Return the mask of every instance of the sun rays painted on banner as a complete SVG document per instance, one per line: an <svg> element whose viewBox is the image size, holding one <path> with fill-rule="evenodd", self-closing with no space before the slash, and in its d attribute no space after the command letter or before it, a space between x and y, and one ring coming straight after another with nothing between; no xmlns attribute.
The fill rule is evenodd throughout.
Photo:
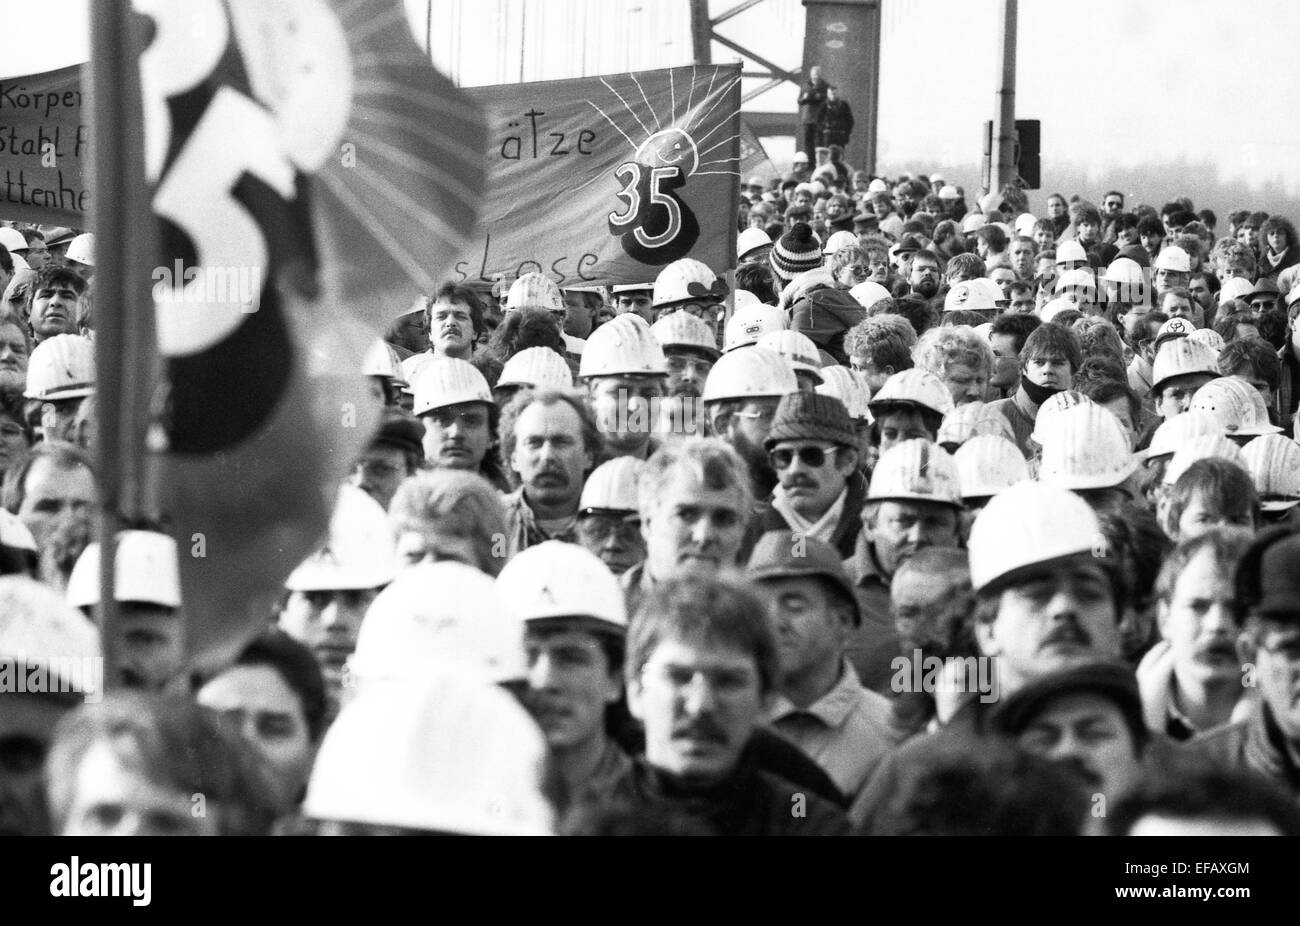
<svg viewBox="0 0 1300 926"><path fill-rule="evenodd" d="M686 67L626 75L626 80L602 77L599 83L609 91L610 99L584 100L629 143L629 157L613 170L620 207L607 215L609 233L618 239L627 254L640 262L657 266L685 256L700 238L700 221L678 194L693 175L727 174L739 177L734 156L729 156L740 136L733 131L738 111L722 105L740 79L734 68L692 66L679 98L678 77L685 77ZM662 85L653 87L648 95L643 82L667 82L669 110L660 113L649 102L651 96L663 100Z"/></svg>

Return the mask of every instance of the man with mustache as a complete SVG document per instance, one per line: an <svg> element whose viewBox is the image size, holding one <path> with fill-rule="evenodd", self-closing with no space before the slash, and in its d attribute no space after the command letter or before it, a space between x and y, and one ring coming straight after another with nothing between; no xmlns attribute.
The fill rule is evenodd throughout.
<svg viewBox="0 0 1300 926"><path fill-rule="evenodd" d="M665 395L656 424L656 432L663 439L704 434L703 391L709 373L720 356L715 335L706 322L686 311L674 311L663 316L651 326L651 331L663 349L668 373Z"/></svg>
<svg viewBox="0 0 1300 926"><path fill-rule="evenodd" d="M28 324L34 343L38 343L56 335L78 333L77 318L79 305L86 292L87 283L80 275L60 263L47 266L38 273L29 290L30 294L27 308Z"/></svg>
<svg viewBox="0 0 1300 926"><path fill-rule="evenodd" d="M1152 735L1143 723L1142 706L1132 669L1120 662L1088 662L1048 674L1031 682L998 705L991 722L995 731L1014 740L1024 750L1062 764L1075 772L1092 798L1092 808L1103 810L1131 794L1143 781L1142 759ZM1083 832L1091 833L1103 823L1104 816L1088 816Z"/></svg>
<svg viewBox="0 0 1300 926"><path fill-rule="evenodd" d="M788 529L833 546L841 560L852 555L861 522L860 513L867 496L867 478L860 472L856 433L846 407L838 398L811 392L794 392L781 397L765 446L779 481L770 498L759 506L747 537L746 549L750 549L766 531Z"/></svg>
<svg viewBox="0 0 1300 926"><path fill-rule="evenodd" d="M423 447L425 461L433 468L457 469L480 473L500 489L506 488L497 453L499 410L482 373L468 361L450 357L434 357L412 374L413 413L424 425Z"/></svg>
<svg viewBox="0 0 1300 926"><path fill-rule="evenodd" d="M853 589L835 548L798 532L776 529L761 536L746 570L768 600L777 635L780 670L779 690L768 712L770 726L796 744L824 768L844 795L854 797L875 765L895 742L889 700L863 687L845 653L849 637L862 620Z"/></svg>
<svg viewBox="0 0 1300 926"><path fill-rule="evenodd" d="M751 493L758 498L766 497L777 484L777 478L764 446L781 397L798 391L798 383L792 369L776 352L763 347L748 346L729 351L715 364L706 381L703 396L706 417L712 434L724 441L737 453L747 469L747 478Z"/></svg>
<svg viewBox="0 0 1300 926"><path fill-rule="evenodd" d="M645 728L645 757L635 759L614 794L635 811L682 815L722 836L796 835L845 835L849 829L841 811L808 790L759 767L752 744L773 694L779 671L779 655L770 622L756 618L764 613L763 602L738 584L703 575L680 575L657 584L637 612L629 631L625 676L629 709Z"/></svg>
<svg viewBox="0 0 1300 926"><path fill-rule="evenodd" d="M974 520L968 542L972 584L976 597L974 620L976 640L984 657L995 657L993 690L967 699L940 729L911 739L885 757L850 810L850 818L870 832L891 832L902 809L898 802L935 762L952 753L977 750L989 730L990 707L1048 673L1095 661L1119 659L1121 651L1120 623L1126 591L1123 574L1108 553L1098 517L1087 503L1069 490L1033 482L1022 482L995 495Z"/></svg>
<svg viewBox="0 0 1300 926"><path fill-rule="evenodd" d="M467 287L445 282L439 289L427 309L430 344L429 352L435 355L468 360L472 359L476 341L485 328L483 305L475 292Z"/></svg>
<svg viewBox="0 0 1300 926"><path fill-rule="evenodd" d="M1195 734L1247 716L1253 703L1242 683L1242 668L1236 645L1239 628L1235 608L1234 568L1252 539L1248 530L1215 529L1179 544L1165 560L1157 580L1157 617L1162 640L1145 655L1138 669L1147 726L1180 741L1192 738Z"/></svg>
<svg viewBox="0 0 1300 926"><path fill-rule="evenodd" d="M521 624L527 665L521 699L540 728L572 806L600 802L629 767L628 757L606 731L606 710L622 698L622 675L627 626L625 604L618 580L596 556L579 546L548 540L518 554L503 569L496 583L506 600L512 617Z"/></svg>
<svg viewBox="0 0 1300 926"><path fill-rule="evenodd" d="M549 539L576 543L578 510L586 474L592 469L600 448L600 436L590 409L572 393L553 390L523 393L508 406L502 420L503 451L520 482L520 488L502 498L506 513L505 557L510 556Z"/></svg>
<svg viewBox="0 0 1300 926"><path fill-rule="evenodd" d="M848 655L864 685L875 692L890 693L893 659L900 653L900 640L891 613L890 586L897 569L916 552L929 547L959 547L962 503L955 462L944 449L927 440L913 439L901 442L883 453L872 475L860 517L863 525L845 565L853 582L864 619L849 642Z"/></svg>
<svg viewBox="0 0 1300 926"><path fill-rule="evenodd" d="M1246 719L1220 726L1194 739L1187 748L1233 771L1252 773L1272 781L1295 799L1300 797L1300 694L1300 535L1285 528L1274 528L1257 535L1237 565L1235 586L1237 615L1244 623L1239 645L1241 661L1253 666L1253 681L1259 692Z"/></svg>

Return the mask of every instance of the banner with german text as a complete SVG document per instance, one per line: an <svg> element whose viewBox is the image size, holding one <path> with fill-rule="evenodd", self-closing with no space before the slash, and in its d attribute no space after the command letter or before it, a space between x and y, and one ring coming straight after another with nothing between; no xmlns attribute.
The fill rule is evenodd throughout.
<svg viewBox="0 0 1300 926"><path fill-rule="evenodd" d="M89 194L88 177L90 131L87 106L83 117L82 67L77 65L43 73L0 79L0 218L80 228L88 227ZM6 41L18 41L11 34Z"/></svg>
<svg viewBox="0 0 1300 926"><path fill-rule="evenodd" d="M683 67L577 79L470 88L464 92L485 110L488 126L486 191L474 245L457 256L452 277L461 280L512 280L525 272L542 271L562 285L652 282L665 265L686 255L699 260L719 274L734 266L740 154L740 68L738 64Z"/></svg>

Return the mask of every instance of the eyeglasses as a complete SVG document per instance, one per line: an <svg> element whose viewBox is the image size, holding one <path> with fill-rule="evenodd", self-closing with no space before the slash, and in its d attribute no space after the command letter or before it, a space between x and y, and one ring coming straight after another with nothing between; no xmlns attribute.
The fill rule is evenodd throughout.
<svg viewBox="0 0 1300 926"><path fill-rule="evenodd" d="M826 462L828 455L836 449L833 445L828 447L811 445L795 449L787 448L778 448L770 451L770 459L774 467L779 470L783 470L791 466L795 456L808 467L816 469L822 467Z"/></svg>
<svg viewBox="0 0 1300 926"><path fill-rule="evenodd" d="M765 410L746 412L738 411L731 413L736 417L758 420L771 423L775 416L775 408Z"/></svg>
<svg viewBox="0 0 1300 926"><path fill-rule="evenodd" d="M615 536L624 543L635 541L640 534L640 519L638 514L619 516L606 514L586 513L579 516L578 530L583 539L593 542L604 542Z"/></svg>

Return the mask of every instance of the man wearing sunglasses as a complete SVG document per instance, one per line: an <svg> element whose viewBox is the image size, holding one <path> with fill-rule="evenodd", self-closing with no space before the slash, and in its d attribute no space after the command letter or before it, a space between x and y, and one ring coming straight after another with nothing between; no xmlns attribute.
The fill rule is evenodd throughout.
<svg viewBox="0 0 1300 926"><path fill-rule="evenodd" d="M598 466L587 479L580 498L577 528L577 542L599 558L617 576L645 560L646 544L642 536L637 496L639 475L644 463L631 457L617 457Z"/></svg>
<svg viewBox="0 0 1300 926"><path fill-rule="evenodd" d="M754 544L766 531L787 529L833 546L842 560L852 555L860 524L860 512L866 497L867 481L858 468L859 456L853 423L843 403L835 397L811 392L794 392L781 398L765 445L779 481L767 503L760 506L748 538Z"/></svg>

